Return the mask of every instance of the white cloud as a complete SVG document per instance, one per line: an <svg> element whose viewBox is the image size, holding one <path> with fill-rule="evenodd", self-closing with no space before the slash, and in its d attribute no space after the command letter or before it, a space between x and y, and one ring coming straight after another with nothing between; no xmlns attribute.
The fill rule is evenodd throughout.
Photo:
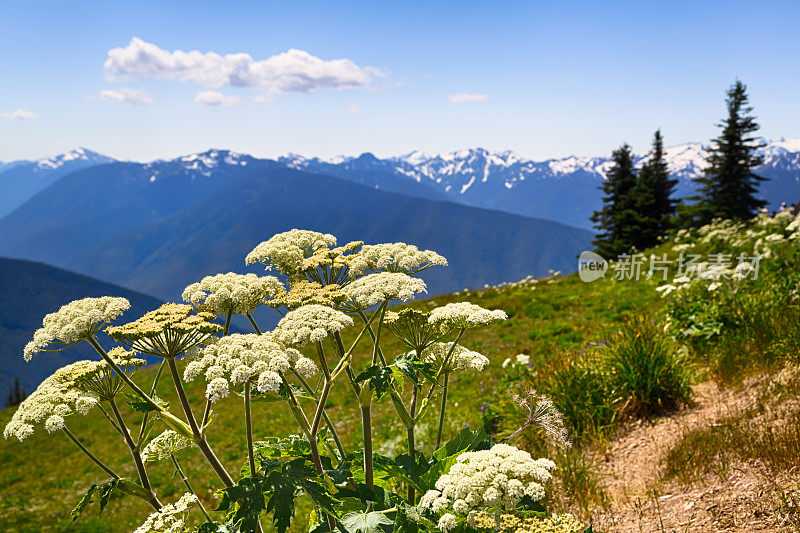
<svg viewBox="0 0 800 533"><path fill-rule="evenodd" d="M190 82L209 88L218 88L226 86L257 88L265 92L262 100L289 93L306 93L324 89L352 89L368 87L372 78L386 75L372 67L361 67L349 59L324 60L305 51L294 49L256 61L248 53L221 54L209 52L175 50L169 51L135 37L127 46L110 49L104 67L106 77L111 81L152 78L169 81Z"/></svg>
<svg viewBox="0 0 800 533"><path fill-rule="evenodd" d="M352 104L347 106L346 110L353 114L357 114L361 113L361 109L360 105L356 104Z"/></svg>
<svg viewBox="0 0 800 533"><path fill-rule="evenodd" d="M450 94L447 99L452 103L460 104L464 103L479 102L487 101L489 99L488 95L479 93L458 93L454 94Z"/></svg>
<svg viewBox="0 0 800 533"><path fill-rule="evenodd" d="M214 106L233 107L237 106L241 103L241 99L237 96L226 96L216 91L209 90L198 92L195 98L195 102L203 105Z"/></svg>
<svg viewBox="0 0 800 533"><path fill-rule="evenodd" d="M6 112L0 113L0 115L3 118L21 120L30 120L38 118L38 115L30 111L23 109L18 109L12 112Z"/></svg>
<svg viewBox="0 0 800 533"><path fill-rule="evenodd" d="M151 104L153 100L152 96L144 89L139 89L121 88L117 90L104 90L100 92L99 98L104 101L124 103L135 105L142 105Z"/></svg>

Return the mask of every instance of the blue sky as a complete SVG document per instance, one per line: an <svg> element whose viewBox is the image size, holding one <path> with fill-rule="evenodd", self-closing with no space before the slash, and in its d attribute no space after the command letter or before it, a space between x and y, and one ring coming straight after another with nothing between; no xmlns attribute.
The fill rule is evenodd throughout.
<svg viewBox="0 0 800 533"><path fill-rule="evenodd" d="M724 91L737 76L747 83L765 137L800 137L800 70L798 66L800 3L796 2L374 2L120 2L23 2L0 3L0 161L43 156L83 146L114 156L140 160L172 157L216 146L268 157L290 152L327 157L368 151L385 156L414 151L439 152L479 146L494 150L513 150L537 160L571 154L602 156L625 140L638 151L647 150L653 129L661 126L668 144L707 140L716 134L715 123L723 116ZM176 50L199 51L192 60L176 56Z"/></svg>

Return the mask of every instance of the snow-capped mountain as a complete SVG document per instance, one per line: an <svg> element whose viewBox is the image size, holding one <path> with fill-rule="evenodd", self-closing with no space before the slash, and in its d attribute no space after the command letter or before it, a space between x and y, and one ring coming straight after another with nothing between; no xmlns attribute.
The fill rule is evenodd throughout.
<svg viewBox="0 0 800 533"><path fill-rule="evenodd" d="M613 164L609 157L570 157L538 161L523 157L510 151L492 152L479 148L429 156L419 151L380 160L371 154L364 154L358 157L339 157L328 161L289 154L279 160L290 167L335 175L363 182L365 169L359 163L367 159L377 188L382 185L376 176L403 176L419 184L438 189L448 200L471 205L503 210L517 214L551 219L581 227L590 227L588 216L601 205L599 186ZM774 209L783 201L790 203L800 200L800 140L781 140L765 143L759 152L765 162L757 171L771 180L762 184L761 193ZM666 148L666 157L670 170L680 180L676 192L681 198L690 195L696 190L696 180L706 167L706 146L699 143L686 143ZM637 156L636 163L639 167L648 159L647 153Z"/></svg>
<svg viewBox="0 0 800 533"><path fill-rule="evenodd" d="M0 197L0 217L4 216L23 203L68 173L85 168L115 161L111 158L84 148L80 148L53 157L30 161L15 161L0 165L0 189L3 193Z"/></svg>

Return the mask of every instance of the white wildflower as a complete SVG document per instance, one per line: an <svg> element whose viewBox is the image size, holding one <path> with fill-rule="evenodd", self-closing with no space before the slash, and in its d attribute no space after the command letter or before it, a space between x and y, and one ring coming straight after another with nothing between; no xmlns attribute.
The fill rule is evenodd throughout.
<svg viewBox="0 0 800 533"><path fill-rule="evenodd" d="M306 230L293 229L289 231L277 234L256 246L245 258L245 264L259 263L263 264L268 268L275 269L291 278L296 277L302 270L302 263L304 259L310 256L318 249L332 246L336 244L336 238L332 235Z"/></svg>
<svg viewBox="0 0 800 533"><path fill-rule="evenodd" d="M258 334L234 334L226 336L202 349L197 360L189 362L184 372L184 379L191 382L203 372L209 383L207 387L207 398L214 401L226 396L230 388L240 386L247 382L256 383L258 389L263 392L279 390L281 380L280 374L295 366L301 374L311 377L316 373L316 365L295 349L285 346L272 333Z"/></svg>
<svg viewBox="0 0 800 533"><path fill-rule="evenodd" d="M33 393L22 402L6 426L3 434L6 439L14 437L21 441L31 435L37 427L42 427L49 433L64 427L65 417L75 412L86 415L97 402L95 397L78 386L76 382L87 370L104 363L86 360L82 360L61 368L42 382Z"/></svg>
<svg viewBox="0 0 800 533"><path fill-rule="evenodd" d="M437 528L443 532L446 533L454 529L458 524L456 516L452 514L448 513L440 518L437 524Z"/></svg>
<svg viewBox="0 0 800 533"><path fill-rule="evenodd" d="M400 272L408 274L417 273L433 266L446 266L447 262L445 258L435 252L428 250L420 250L415 246L399 242L373 245L364 245L360 251L351 258L350 272L352 277L359 276L369 270L376 272Z"/></svg>
<svg viewBox="0 0 800 533"><path fill-rule="evenodd" d="M148 516L144 523L135 530L134 533L183 533L188 531L188 524L186 523L190 506L194 505L198 502L198 498L194 494L186 493L179 500L174 503L163 506L160 510L155 512Z"/></svg>
<svg viewBox="0 0 800 533"><path fill-rule="evenodd" d="M190 440L183 436L172 430L167 430L151 440L144 448L141 453L141 457L144 462L162 460L183 449L194 445Z"/></svg>
<svg viewBox="0 0 800 533"><path fill-rule="evenodd" d="M461 302L459 303L452 303L432 310L428 319L431 324L454 329L466 329L483 326L495 320L506 320L507 314L501 310L488 310L477 305L467 302Z"/></svg>
<svg viewBox="0 0 800 533"><path fill-rule="evenodd" d="M358 279L345 286L344 291L347 298L347 307L356 310L363 310L388 300L400 300L407 301L414 298L414 294L427 292L424 281L399 272L381 272L368 275Z"/></svg>
<svg viewBox="0 0 800 533"><path fill-rule="evenodd" d="M248 314L268 299L285 291L283 284L275 276L264 276L260 277L251 273L242 275L230 272L205 277L199 282L187 286L182 295L183 300L193 305L198 309L224 315L230 312L236 314Z"/></svg>
<svg viewBox="0 0 800 533"><path fill-rule="evenodd" d="M421 359L425 362L435 364L438 368L445 363L445 359L452 348L452 352L444 367L444 372L455 372L467 370L483 370L489 363L489 359L485 356L477 352L468 349L461 345L456 345L453 349L453 343L450 342L446 343L434 343L427 347L422 353ZM413 355L414 351L408 354Z"/></svg>
<svg viewBox="0 0 800 533"><path fill-rule="evenodd" d="M124 311L130 308L130 303L126 298L105 296L101 297L79 299L63 306L56 312L46 315L43 320L43 327L36 330L32 340L24 347L24 359L29 362L34 354L46 348L51 343L67 347L86 339L97 331L105 324L121 315Z"/></svg>
<svg viewBox="0 0 800 533"><path fill-rule="evenodd" d="M425 494L420 502L420 506L438 512L448 508L461 515L468 515L472 511L486 506L514 509L521 498L526 495L539 502L545 495L543 485L551 479L551 472L555 467L554 463L547 459L534 460L529 453L506 444L497 444L490 449L474 452L466 452L459 455L447 474L442 475L435 483L436 490L432 490Z"/></svg>
<svg viewBox="0 0 800 533"><path fill-rule="evenodd" d="M280 321L274 332L277 338L282 342L288 345L301 345L322 340L327 337L329 333L340 331L346 327L353 325L353 320L342 312L329 307L316 304L310 304L289 312Z"/></svg>

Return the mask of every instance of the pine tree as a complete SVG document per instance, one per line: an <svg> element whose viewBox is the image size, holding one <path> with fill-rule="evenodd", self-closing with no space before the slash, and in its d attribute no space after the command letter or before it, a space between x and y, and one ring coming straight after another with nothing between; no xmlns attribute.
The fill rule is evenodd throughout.
<svg viewBox="0 0 800 533"><path fill-rule="evenodd" d="M753 108L748 105L749 100L745 84L738 80L727 91L726 101L728 116L718 126L722 128L720 136L713 140L708 159L709 166L699 180L701 187L697 196L692 198L695 203L686 209L691 222L696 225L708 223L716 217L738 220L748 219L755 215L759 209L766 205L765 201L756 198L759 183L765 179L753 173L753 169L762 163L761 158L755 155L758 138L751 135L760 128L752 114Z"/></svg>
<svg viewBox="0 0 800 533"><path fill-rule="evenodd" d="M650 159L644 164L639 173L633 193L638 219L632 233L633 245L640 250L657 245L660 237L666 235L671 228L672 218L675 214L676 202L672 196L678 180L670 178L668 167L664 157L663 137L658 129L654 134L653 145Z"/></svg>
<svg viewBox="0 0 800 533"><path fill-rule="evenodd" d="M635 205L634 188L637 181L634 168L631 148L628 144L624 144L612 153L613 167L607 174L606 180L600 188L604 192L603 207L598 211L594 212L591 218L598 230L594 243L598 254L608 259L615 257L630 250L633 245L632 237L638 218Z"/></svg>

